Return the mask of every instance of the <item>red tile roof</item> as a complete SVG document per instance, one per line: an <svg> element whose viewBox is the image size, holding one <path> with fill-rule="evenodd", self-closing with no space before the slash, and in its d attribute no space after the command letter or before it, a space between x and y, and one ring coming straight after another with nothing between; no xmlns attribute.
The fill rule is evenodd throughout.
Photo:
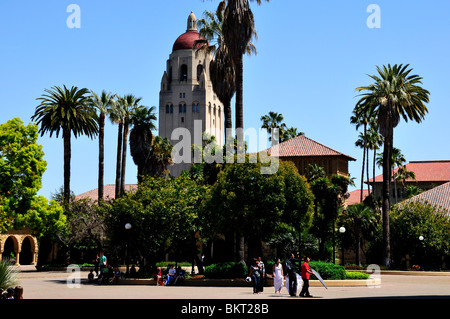
<svg viewBox="0 0 450 319"><path fill-rule="evenodd" d="M349 197L347 200L347 205L351 205L356 204L361 202L360 200L361 190L359 189L351 192ZM363 191L363 201L368 195L368 190L366 189L364 190Z"/></svg>
<svg viewBox="0 0 450 319"><path fill-rule="evenodd" d="M402 203L406 203L411 201L422 200L427 202L441 207L445 209L450 214L450 182L446 183L441 185L419 194L413 197L402 202Z"/></svg>
<svg viewBox="0 0 450 319"><path fill-rule="evenodd" d="M108 185L104 185L104 199L106 200L111 199L115 199L115 185L113 184L106 184ZM98 200L98 188L86 192L78 195L77 194L76 199L92 198L90 199L94 200ZM125 187L125 191L133 191L137 189L137 184L126 184Z"/></svg>
<svg viewBox="0 0 450 319"><path fill-rule="evenodd" d="M407 179L406 182L445 182L450 181L450 160L443 160L441 161L412 161L404 165L408 171L411 171L415 173L416 180ZM375 177L375 183L379 182L381 183L383 179L382 174ZM369 180L372 182L373 178ZM394 171L397 172L398 168Z"/></svg>
<svg viewBox="0 0 450 319"><path fill-rule="evenodd" d="M313 140L303 135L301 135L273 146L268 149L268 154L277 154L278 151L278 157L288 157L311 156L341 156L345 157L349 160L356 161L356 159L344 154L324 145Z"/></svg>

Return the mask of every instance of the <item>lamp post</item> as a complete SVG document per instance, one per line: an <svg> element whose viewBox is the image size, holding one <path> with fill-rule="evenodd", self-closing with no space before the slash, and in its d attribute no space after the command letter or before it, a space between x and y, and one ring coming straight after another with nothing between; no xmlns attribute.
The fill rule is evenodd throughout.
<svg viewBox="0 0 450 319"><path fill-rule="evenodd" d="M342 265L344 265L344 252L343 241L341 238L341 247L342 261ZM339 228L339 232L342 234L344 234L346 230L344 226L342 226Z"/></svg>
<svg viewBox="0 0 450 319"><path fill-rule="evenodd" d="M126 239L126 250L125 254L126 264L126 274L129 274L129 268L128 251L128 246L129 236L127 231ZM132 227L133 226L129 223L126 223L125 225L125 229L126 231L130 230Z"/></svg>

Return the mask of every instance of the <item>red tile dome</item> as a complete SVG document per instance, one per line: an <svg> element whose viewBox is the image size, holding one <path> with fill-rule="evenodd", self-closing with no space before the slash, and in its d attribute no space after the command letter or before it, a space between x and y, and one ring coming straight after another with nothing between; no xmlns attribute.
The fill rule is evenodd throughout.
<svg viewBox="0 0 450 319"><path fill-rule="evenodd" d="M206 39L197 32L193 31L187 31L178 37L175 42L173 46L173 51L179 50L192 49L194 48L195 41L197 40ZM197 44L196 48L198 48L201 44Z"/></svg>

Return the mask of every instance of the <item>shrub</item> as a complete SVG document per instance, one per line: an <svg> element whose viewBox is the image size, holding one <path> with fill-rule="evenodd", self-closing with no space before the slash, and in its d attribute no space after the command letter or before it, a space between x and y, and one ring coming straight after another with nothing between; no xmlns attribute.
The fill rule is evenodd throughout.
<svg viewBox="0 0 450 319"><path fill-rule="evenodd" d="M0 291L9 288L16 286L19 282L19 278L18 277L17 272L12 263L7 260L0 260Z"/></svg>
<svg viewBox="0 0 450 319"><path fill-rule="evenodd" d="M238 262L227 262L223 263L219 263L210 265L205 268L205 277L211 279L224 279L243 278L247 276L248 270L246 266Z"/></svg>
<svg viewBox="0 0 450 319"><path fill-rule="evenodd" d="M315 269L320 275L324 280L342 280L346 278L346 272L344 267L342 266L331 263L319 261L311 261L309 264L310 267ZM316 279L316 277L311 275L311 279Z"/></svg>
<svg viewBox="0 0 450 319"><path fill-rule="evenodd" d="M370 274L364 272L354 271L346 271L346 279L352 280L363 279L368 279L370 276Z"/></svg>

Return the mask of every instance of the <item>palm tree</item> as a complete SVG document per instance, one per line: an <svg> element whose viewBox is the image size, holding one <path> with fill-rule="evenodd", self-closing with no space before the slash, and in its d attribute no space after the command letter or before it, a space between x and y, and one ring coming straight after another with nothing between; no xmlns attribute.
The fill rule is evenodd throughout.
<svg viewBox="0 0 450 319"><path fill-rule="evenodd" d="M304 132L298 132L297 129L298 128L292 127L288 128L284 128L286 129L282 132L282 136L280 142L286 141L290 139L294 138L301 135L304 135Z"/></svg>
<svg viewBox="0 0 450 319"><path fill-rule="evenodd" d="M362 125L363 129L363 132L359 134L359 138L355 143L355 145L363 149L362 171L361 174L361 185L360 202L364 201L363 200L363 190L364 176L364 172L366 165L368 166L368 151L367 134L368 126L373 123L375 114L374 114L372 109L366 107L364 106L358 105L353 109L353 114L350 118L350 123L355 124L357 131Z"/></svg>
<svg viewBox="0 0 450 319"><path fill-rule="evenodd" d="M99 97L95 92L91 91L92 96L91 101L91 106L99 110L99 115L99 162L98 185L98 199L100 203L103 200L104 194L104 136L105 116L109 113L112 106L115 102L111 93L107 93L104 89Z"/></svg>
<svg viewBox="0 0 450 319"><path fill-rule="evenodd" d="M172 158L172 151L173 147L168 138L161 138L160 136L156 136L153 140L151 153L149 161L148 174L152 176L159 176L167 173L168 167L173 163Z"/></svg>
<svg viewBox="0 0 450 319"><path fill-rule="evenodd" d="M375 183L375 179L376 157L377 151L383 144L383 139L381 135L379 133L376 128L376 126L371 125L367 131L366 133L366 137L368 145L368 148L373 151L372 180L373 181L372 186L372 193L374 190ZM367 178L368 178L369 181L369 175Z"/></svg>
<svg viewBox="0 0 450 319"><path fill-rule="evenodd" d="M224 105L224 118L225 136L226 140L232 136L232 121L231 100L236 91L235 80L235 68L227 47L223 39L222 28L224 16L224 6L217 8L215 13L208 11L204 13L205 18L197 20L200 27L199 33L207 40L199 40L193 45L201 44L199 50L203 50L207 52L212 52L214 56L210 63L209 69L210 71L210 77L214 91L219 99Z"/></svg>
<svg viewBox="0 0 450 319"><path fill-rule="evenodd" d="M243 85L243 55L249 52L249 43L252 38L256 36L253 14L249 6L248 0L228 0L225 7L225 1L221 1L218 9L225 8L222 32L223 30L223 38L235 67L236 81L236 102L235 113L236 121L235 125L238 144L243 144ZM262 0L256 0L259 5Z"/></svg>
<svg viewBox="0 0 450 319"><path fill-rule="evenodd" d="M154 106L150 107L139 107L134 110L130 119L130 123L132 126L129 142L130 146L130 152L133 158L134 163L138 166L138 172L137 179L140 184L142 181L142 177L147 174L147 168L152 149L153 137L152 130L157 129L154 123L157 119L155 113L156 108Z"/></svg>
<svg viewBox="0 0 450 319"><path fill-rule="evenodd" d="M85 88L79 89L73 86L69 89L64 84L63 88L55 86L50 89L45 89L46 94L36 99L42 102L36 107L35 114L31 117L32 121L37 120L37 124L40 125L39 131L42 135L49 131L50 137L55 132L57 139L61 130L64 146L64 204L68 205L70 196L70 174L71 168L70 164L71 158L71 135L73 134L76 138L80 135L86 135L91 138L98 134L98 117L94 109L89 105L90 101L89 90Z"/></svg>
<svg viewBox="0 0 450 319"><path fill-rule="evenodd" d="M267 129L267 131L272 135L269 137L269 141L272 141L274 137L273 135L274 135L273 129L278 129L278 141L281 141L283 135L286 129L286 125L282 122L284 118L282 114L276 112L268 111L270 112L266 115L262 116L260 119L263 123L261 127L262 128Z"/></svg>
<svg viewBox="0 0 450 319"><path fill-rule="evenodd" d="M123 96L124 97L119 96L117 102L122 110L123 114L123 126L122 149L121 169L120 174L120 188L119 196L123 195L125 191L126 159L127 154L128 138L130 122L130 117L132 113L136 108L141 107L140 102L142 98L138 98L131 94L127 94Z"/></svg>
<svg viewBox="0 0 450 319"><path fill-rule="evenodd" d="M118 125L117 149L116 164L115 188L115 198L120 197L120 193L121 189L120 185L121 177L121 173L122 151L123 130L124 112L122 105L115 100L115 102L110 110L109 115L111 122ZM117 95L114 97L117 98Z"/></svg>
<svg viewBox="0 0 450 319"><path fill-rule="evenodd" d="M360 257L362 234L362 230L370 228L370 225L376 223L375 213L370 207L366 206L362 203L352 205L348 206L345 214L353 228L355 236L355 264L360 265Z"/></svg>
<svg viewBox="0 0 450 319"><path fill-rule="evenodd" d="M425 104L429 102L429 91L421 87L422 79L419 75L410 75L412 69L408 69L409 65L396 64L392 66L390 64L381 68L377 66L378 75L368 75L376 82L368 86L363 86L355 89L359 92L365 92L357 103L360 106L366 107L370 110L376 110L379 131L384 138L383 163L383 201L382 206L383 228L383 242L384 246L383 257L383 266L390 267L389 221L390 201L390 190L391 164L393 141L393 130L399 124L401 116L406 121L413 120L419 123L423 120L428 110Z"/></svg>

